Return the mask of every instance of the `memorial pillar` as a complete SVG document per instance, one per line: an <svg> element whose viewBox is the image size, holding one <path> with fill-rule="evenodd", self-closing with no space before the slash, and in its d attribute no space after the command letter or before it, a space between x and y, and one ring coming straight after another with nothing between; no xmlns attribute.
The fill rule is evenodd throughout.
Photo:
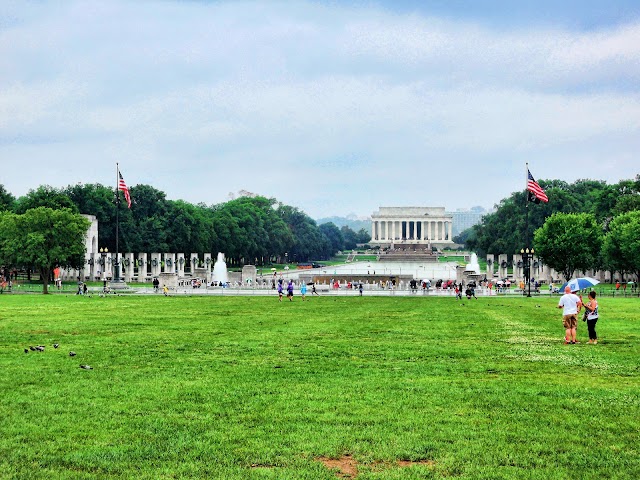
<svg viewBox="0 0 640 480"><path fill-rule="evenodd" d="M505 254L500 254L498 257L498 273L499 279L502 279L507 277L508 272L507 259L507 255Z"/></svg>
<svg viewBox="0 0 640 480"><path fill-rule="evenodd" d="M125 253L122 266L123 270L124 281L129 282L133 279L134 265L134 253Z"/></svg>
<svg viewBox="0 0 640 480"><path fill-rule="evenodd" d="M212 257L211 253L204 253L204 263L206 271L206 281L209 285L212 281L212 271L214 263Z"/></svg>
<svg viewBox="0 0 640 480"><path fill-rule="evenodd" d="M494 255L492 254L487 254L486 257L486 272L487 278L488 280L492 280L494 271Z"/></svg>
<svg viewBox="0 0 640 480"><path fill-rule="evenodd" d="M524 261L521 254L513 254L513 273L514 281L518 281L524 278ZM524 280L526 284L526 279L524 279Z"/></svg>
<svg viewBox="0 0 640 480"><path fill-rule="evenodd" d="M165 267L165 273L175 274L176 270L175 259L175 254L171 253L165 253L164 255Z"/></svg>
<svg viewBox="0 0 640 480"><path fill-rule="evenodd" d="M452 222L450 221L447 222L448 228L448 237L449 241L452 241Z"/></svg>
<svg viewBox="0 0 640 480"><path fill-rule="evenodd" d="M177 255L176 262L177 272L179 277L184 277L185 261L185 257L183 253L178 253Z"/></svg>
<svg viewBox="0 0 640 480"><path fill-rule="evenodd" d="M193 253L191 254L190 255L190 261L191 275L195 277L195 269L199 267L199 258L197 253Z"/></svg>
<svg viewBox="0 0 640 480"><path fill-rule="evenodd" d="M148 266L147 253L139 253L138 256L138 282L145 282L147 277L147 270Z"/></svg>
<svg viewBox="0 0 640 480"><path fill-rule="evenodd" d="M152 253L150 262L151 268L151 277L158 277L161 270L160 259L160 253Z"/></svg>

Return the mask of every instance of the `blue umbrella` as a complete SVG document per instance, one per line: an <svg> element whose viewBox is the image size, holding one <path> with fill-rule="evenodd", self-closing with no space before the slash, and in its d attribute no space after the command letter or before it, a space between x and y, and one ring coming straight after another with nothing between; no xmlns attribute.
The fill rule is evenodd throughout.
<svg viewBox="0 0 640 480"><path fill-rule="evenodd" d="M572 292L578 291L584 289L592 287L600 283L599 281L593 278L589 277L577 277L579 278L574 278L562 285L559 291L563 292L565 287L568 286L570 287Z"/></svg>

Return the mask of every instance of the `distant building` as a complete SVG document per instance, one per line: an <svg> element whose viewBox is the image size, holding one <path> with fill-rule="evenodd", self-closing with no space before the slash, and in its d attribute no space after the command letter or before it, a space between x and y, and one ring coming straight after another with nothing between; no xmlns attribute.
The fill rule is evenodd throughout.
<svg viewBox="0 0 640 480"><path fill-rule="evenodd" d="M432 246L432 245L440 247L452 244L452 220L451 215L446 213L444 207L380 207L378 211L372 214L372 238L370 243L375 245L388 246L396 244L402 244Z"/></svg>
<svg viewBox="0 0 640 480"><path fill-rule="evenodd" d="M451 215L453 224L452 227L452 236L457 236L465 230L481 222L483 216L492 212L485 210L483 207L477 206L470 209L459 209L454 212L448 212L448 215Z"/></svg>

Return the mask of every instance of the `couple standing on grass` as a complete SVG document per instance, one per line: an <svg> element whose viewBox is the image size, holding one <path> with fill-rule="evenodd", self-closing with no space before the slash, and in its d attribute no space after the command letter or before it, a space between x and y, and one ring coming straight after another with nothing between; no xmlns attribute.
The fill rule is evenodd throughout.
<svg viewBox="0 0 640 480"><path fill-rule="evenodd" d="M597 344L597 336L595 328L598 318L598 303L596 300L596 292L592 290L589 294L589 303L583 304L581 297L574 294L569 286L565 286L565 293L560 299L558 307L563 309L563 325L565 329L565 344L572 344L581 343L576 339L577 331L577 316L582 306L586 307L583 321L586 320L588 329L590 344Z"/></svg>

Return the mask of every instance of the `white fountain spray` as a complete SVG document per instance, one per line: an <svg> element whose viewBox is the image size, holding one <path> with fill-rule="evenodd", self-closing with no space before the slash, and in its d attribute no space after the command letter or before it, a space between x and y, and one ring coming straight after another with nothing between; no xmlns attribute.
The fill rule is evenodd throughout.
<svg viewBox="0 0 640 480"><path fill-rule="evenodd" d="M228 278L227 267L224 254L218 251L217 259L214 265L213 275L213 279L219 283L228 283Z"/></svg>

